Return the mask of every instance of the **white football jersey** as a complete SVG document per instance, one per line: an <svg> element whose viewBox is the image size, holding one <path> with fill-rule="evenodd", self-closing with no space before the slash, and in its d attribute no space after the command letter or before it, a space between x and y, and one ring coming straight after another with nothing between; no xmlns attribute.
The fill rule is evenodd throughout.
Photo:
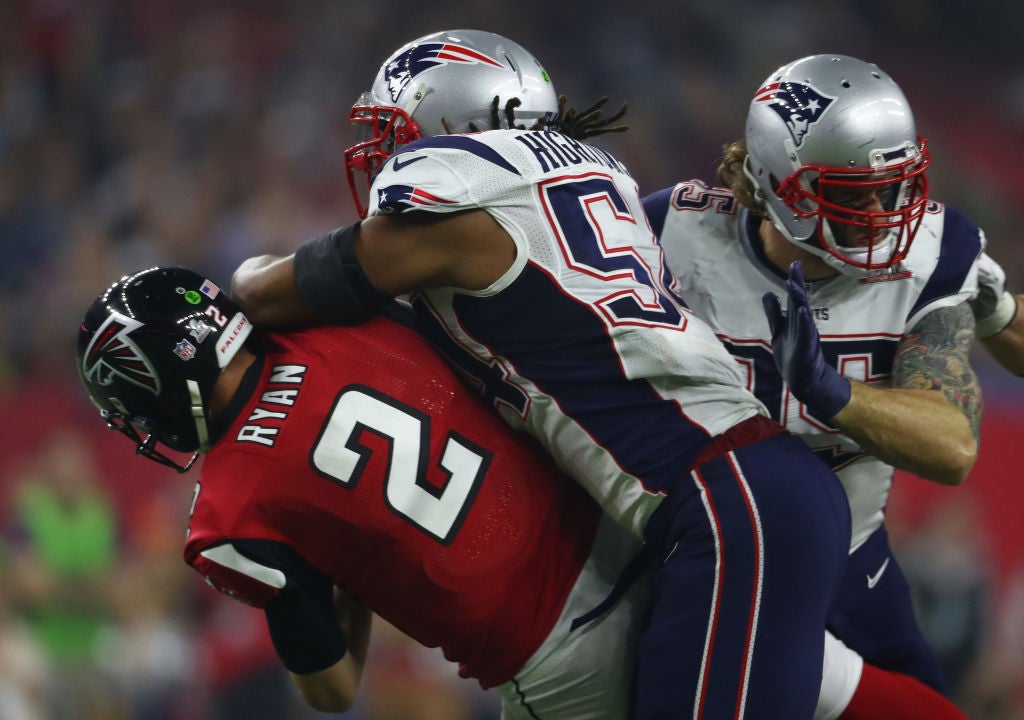
<svg viewBox="0 0 1024 720"><path fill-rule="evenodd" d="M762 306L762 294L773 291L786 305L786 276L765 257L758 234L760 219L746 212L728 190L691 179L643 199L649 218L661 241L668 266L678 280L676 288L689 309L708 322L745 371L747 384L766 405L772 417L802 437L838 472L852 506L852 552L881 525L894 468L867 454L853 441L810 412L792 396L777 369L771 351L769 327ZM975 292L977 276L975 263L985 241L980 229L957 211L932 202L908 254L895 273L868 281L841 275L808 283L810 304L827 361L847 377L870 384L887 385L899 341L927 312L963 302Z"/></svg>
<svg viewBox="0 0 1024 720"><path fill-rule="evenodd" d="M743 420L767 411L747 388L740 369L709 327L686 310L666 286L672 280L643 210L634 179L610 154L553 132L498 130L469 135L438 136L415 142L390 158L373 182L370 214L424 211L444 213L485 208L514 239L518 255L512 267L493 285L479 292L437 287L412 297L428 337L514 426L528 429L613 517L639 534L664 493L685 480L687 470L710 439Z"/></svg>

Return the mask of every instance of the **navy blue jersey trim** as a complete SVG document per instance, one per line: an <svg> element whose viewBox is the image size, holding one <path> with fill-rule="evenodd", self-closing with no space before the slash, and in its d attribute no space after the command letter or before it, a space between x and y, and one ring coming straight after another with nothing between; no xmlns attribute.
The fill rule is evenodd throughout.
<svg viewBox="0 0 1024 720"><path fill-rule="evenodd" d="M655 192L643 198L642 203L653 231L656 236L660 238L663 231L665 222L667 218L667 214L675 187L673 186Z"/></svg>
<svg viewBox="0 0 1024 720"><path fill-rule="evenodd" d="M493 148L472 138L462 135L442 135L418 140L404 147L392 157L420 149L431 148L452 148L465 151L491 163L516 175L522 175L518 170Z"/></svg>
<svg viewBox="0 0 1024 720"><path fill-rule="evenodd" d="M919 310L941 298L956 294L963 285L970 270L981 251L981 235L978 226L956 209L946 206L944 223L937 265L914 305L907 315L907 319L915 315Z"/></svg>
<svg viewBox="0 0 1024 720"><path fill-rule="evenodd" d="M752 212L747 211L744 215L743 225L741 229L747 245L759 264L776 277L785 282L787 273L770 260L765 251L763 241L760 234L760 229L763 218Z"/></svg>
<svg viewBox="0 0 1024 720"><path fill-rule="evenodd" d="M675 401L663 398L646 379L631 379L625 376L619 356L605 326L592 308L566 294L541 270L529 263L519 277L501 293L487 297L456 296L452 302L462 330L489 349L494 356L507 358L522 376L528 378L541 392L554 398L563 412L587 431L596 443L610 452L624 471L641 479L646 487L657 491L678 487L680 477L709 442L708 432L688 418ZM507 401L518 387L502 381L493 365L463 368L477 378L488 402ZM456 365L465 353L454 355L450 339L424 304L413 303L427 338Z"/></svg>

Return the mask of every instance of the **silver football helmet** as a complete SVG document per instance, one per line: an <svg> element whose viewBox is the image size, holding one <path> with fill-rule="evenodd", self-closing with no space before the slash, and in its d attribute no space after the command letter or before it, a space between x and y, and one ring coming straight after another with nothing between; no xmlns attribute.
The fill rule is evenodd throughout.
<svg viewBox="0 0 1024 720"><path fill-rule="evenodd" d="M917 135L911 108L899 86L876 65L843 55L814 55L789 63L771 74L752 98L746 124L747 157L744 170L774 225L792 242L824 259L831 266L847 275L862 276L892 268L905 257L926 209L928 185L925 173L929 160L925 139Z"/></svg>
<svg viewBox="0 0 1024 720"><path fill-rule="evenodd" d="M544 124L558 116L558 100L550 78L537 59L517 43L493 33L476 30L452 30L424 36L405 45L390 56L380 68L370 91L363 93L352 108L350 120L360 133L359 141L344 153L349 184L361 217L366 211L361 195L385 160L402 146L420 138L509 127L531 127Z"/></svg>

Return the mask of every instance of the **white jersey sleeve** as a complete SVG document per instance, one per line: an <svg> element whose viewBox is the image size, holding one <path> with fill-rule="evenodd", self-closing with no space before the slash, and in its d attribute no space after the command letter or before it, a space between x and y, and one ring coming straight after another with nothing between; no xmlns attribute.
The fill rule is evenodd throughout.
<svg viewBox="0 0 1024 720"><path fill-rule="evenodd" d="M430 141L420 141L391 156L376 176L370 198L369 215L398 213L417 210L436 212L451 212L479 206L478 202L473 198L470 185L451 165L448 154L436 151L428 152L417 152L417 147Z"/></svg>

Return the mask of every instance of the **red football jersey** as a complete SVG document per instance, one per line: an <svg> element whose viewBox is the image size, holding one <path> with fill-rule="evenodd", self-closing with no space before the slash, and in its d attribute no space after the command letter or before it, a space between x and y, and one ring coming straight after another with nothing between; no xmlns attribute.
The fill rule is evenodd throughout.
<svg viewBox="0 0 1024 720"><path fill-rule="evenodd" d="M215 586L242 601L262 608L287 581L288 567L227 570L217 561L237 543L254 540L281 542L383 618L426 646L441 646L446 657L461 664L463 673L489 687L509 680L547 637L589 552L600 512L588 495L560 472L530 437L514 433L466 387L419 335L395 321L380 318L359 327L331 327L267 336L258 380L239 391L251 393L233 422L203 461L184 558Z"/></svg>

